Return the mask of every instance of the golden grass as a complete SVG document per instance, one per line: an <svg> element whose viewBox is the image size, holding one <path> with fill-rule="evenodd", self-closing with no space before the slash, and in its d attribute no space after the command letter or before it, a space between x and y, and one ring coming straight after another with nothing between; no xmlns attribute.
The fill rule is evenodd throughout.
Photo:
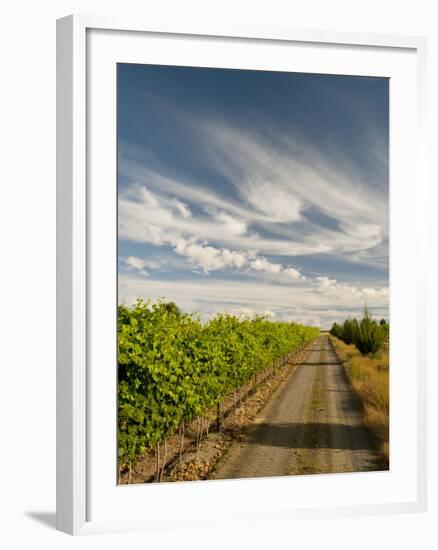
<svg viewBox="0 0 438 550"><path fill-rule="evenodd" d="M329 336L337 354L346 368L351 384L362 402L364 413L364 420L366 424L376 437L379 443L379 449L383 459L387 464L389 460L389 355L387 350L382 351L378 356L362 356L354 345L347 345L335 337Z"/></svg>

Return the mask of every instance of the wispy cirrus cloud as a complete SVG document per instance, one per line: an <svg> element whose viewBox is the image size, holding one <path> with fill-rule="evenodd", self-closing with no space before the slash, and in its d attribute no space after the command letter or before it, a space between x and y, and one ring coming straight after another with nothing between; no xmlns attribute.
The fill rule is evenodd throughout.
<svg viewBox="0 0 438 550"><path fill-rule="evenodd" d="M254 101L252 107L245 104L239 112L220 105L223 99L211 86L206 97L198 84L199 72L189 94L166 101L166 91L153 95L151 80L127 111L136 133L122 132L119 141L119 182L118 215L120 247L127 259L121 283L121 298L128 301L137 294L147 298L162 296L181 302L182 307L208 315L224 308L235 311L266 311L278 318L300 318L319 323L356 310L366 301L380 313L388 309L388 143L385 126L373 111L375 105L364 96L359 102L348 92L342 101L332 91L324 94L324 104L308 103L305 94L298 98L306 109L286 122L276 103L286 105L286 112L296 112L280 88L267 88L269 95L263 95L264 83L250 90L264 108ZM158 277L147 263L150 252L163 259L173 268ZM289 94L295 94L295 88L281 79ZM165 82L168 87L172 71L169 67ZM343 125L349 127L347 132L338 131Z"/></svg>
<svg viewBox="0 0 438 550"><path fill-rule="evenodd" d="M137 186L128 190L129 199L119 198L119 238L146 242L159 246L167 245L172 247L176 254L186 257L190 263L200 268L206 273L221 269L235 268L240 269L244 267L258 271L277 273L283 272L293 279L299 280L301 275L297 269L269 261L252 250L243 251L208 245L206 238L210 235L224 242L233 241L239 237L245 240L246 227L245 223L222 211L216 214L209 209L209 218L193 219L188 206L183 203L155 194L144 187ZM143 261L136 258L130 260L132 264L139 264ZM202 241L196 240L196 235L202 235Z"/></svg>
<svg viewBox="0 0 438 550"><path fill-rule="evenodd" d="M372 249L380 244L388 234L388 210L387 199L383 192L376 191L370 194L366 185L357 174L351 173L351 167L344 168L338 159L328 159L309 144L291 144L289 139L282 140L275 146L236 128L228 127L216 122L197 121L193 123L194 143L202 143L204 159L208 158L220 176L236 189L239 199L233 203L216 192L210 182L185 181L141 167L135 155L130 155L127 143L121 157L121 171L126 177L142 183L151 189L172 194L180 199L190 201L209 211L212 216L192 218L186 223L180 223L180 229L209 240L219 240L235 248L250 247L262 252L289 256L322 253L348 254ZM208 231L211 221L223 221L223 228L216 223ZM324 223L328 217L334 222L330 227ZM310 208L314 214L310 217L306 215ZM162 220L169 229L168 222L163 216ZM245 235L244 245L239 237ZM278 237L273 240L265 235Z"/></svg>
<svg viewBox="0 0 438 550"><path fill-rule="evenodd" d="M369 214L368 207L361 206L361 212L357 214L362 223L357 223L350 229L348 215L339 215L336 230L314 222L303 222L309 202L289 191L277 198L284 208L280 214L278 208L270 215L270 195L265 193L266 186L261 186L257 201L253 196L236 204L228 203L213 193L208 193L158 174L148 172L147 177L142 177L141 170L137 175L136 182L126 188L119 196L119 237L126 240L170 247L174 253L186 259L189 266L205 274L227 270L243 273L253 272L261 275L278 276L278 282L282 284L289 280L290 284L305 283L310 292L317 295L325 294L332 299L352 298L362 303L370 297L379 298L381 303L387 302L388 293L386 288L365 288L331 279L325 275L307 276L289 262L296 255L332 253L342 254L351 250L358 254L382 242L383 230ZM266 256L277 255L287 259L286 263L270 260ZM251 183L250 194L255 195L255 186ZM272 229L269 235L263 233L268 226ZM295 241L290 240L290 234L294 234ZM338 206L339 214L344 211ZM269 207L263 207L263 200ZM334 212L327 210L333 216Z"/></svg>

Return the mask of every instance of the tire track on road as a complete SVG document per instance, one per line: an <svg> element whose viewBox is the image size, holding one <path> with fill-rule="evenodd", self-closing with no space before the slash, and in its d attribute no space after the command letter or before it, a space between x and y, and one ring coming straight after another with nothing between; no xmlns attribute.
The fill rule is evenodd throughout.
<svg viewBox="0 0 438 550"><path fill-rule="evenodd" d="M372 437L363 423L361 407L348 382L344 368L340 363L327 336L322 335L311 346L303 361L296 366L277 389L252 423L243 428L241 441L232 444L211 475L211 479L247 478L317 473L368 471L378 469L378 455L374 447Z"/></svg>

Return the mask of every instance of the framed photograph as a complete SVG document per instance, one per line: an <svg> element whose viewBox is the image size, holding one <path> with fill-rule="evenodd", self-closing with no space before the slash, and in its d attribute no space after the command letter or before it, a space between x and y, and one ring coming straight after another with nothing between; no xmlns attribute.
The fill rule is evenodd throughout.
<svg viewBox="0 0 438 550"><path fill-rule="evenodd" d="M423 148L425 42L420 38L273 29L205 29L151 28L136 21L73 16L58 20L57 45L57 526L71 534L237 522L423 511L426 507L425 276L425 186Z"/></svg>

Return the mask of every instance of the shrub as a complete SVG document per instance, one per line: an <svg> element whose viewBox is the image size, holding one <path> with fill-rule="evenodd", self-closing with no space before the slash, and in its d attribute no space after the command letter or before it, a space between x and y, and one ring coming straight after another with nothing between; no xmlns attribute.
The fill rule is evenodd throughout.
<svg viewBox="0 0 438 550"><path fill-rule="evenodd" d="M330 332L334 336L341 340L348 345L354 344L359 351L364 355L375 354L380 350L389 337L389 325L383 318L378 324L371 316L366 306L363 315L360 321L356 319L347 319L342 324L334 323Z"/></svg>
<svg viewBox="0 0 438 550"><path fill-rule="evenodd" d="M371 318L367 308L365 308L364 314L360 322L357 326L353 342L363 355L376 354L381 349L386 337L386 332L383 327Z"/></svg>

